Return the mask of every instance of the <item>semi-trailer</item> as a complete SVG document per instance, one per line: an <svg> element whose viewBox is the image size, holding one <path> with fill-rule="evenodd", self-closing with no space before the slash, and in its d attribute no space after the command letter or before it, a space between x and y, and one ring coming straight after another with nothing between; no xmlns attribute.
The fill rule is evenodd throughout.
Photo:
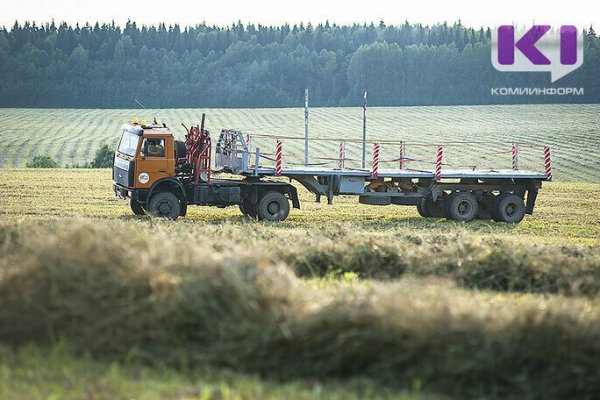
<svg viewBox="0 0 600 400"><path fill-rule="evenodd" d="M212 149L210 132L204 128L205 115L200 124L186 129L185 141L177 141L167 125L130 123L123 125L121 139L115 155L113 172L114 190L117 196L129 200L132 211L136 214L148 214L158 217L173 219L186 215L188 205L225 207L238 205L241 212L259 220L282 221L289 215L290 207L300 208L297 189L291 182L297 182L316 196L318 202L323 195L331 204L336 195L356 195L360 203L372 205L401 205L416 206L420 215L468 222L477 219L492 219L500 222L519 223L527 213L532 215L538 193L543 181L551 180L549 148L545 149L545 172L535 172L512 169L451 169L443 167L443 146L437 146L437 157L432 170L415 170L407 168L380 169L378 157L379 145L375 144L371 169L345 167L342 157L337 168L326 168L318 166L284 166L282 160L281 141L277 141L274 157L263 154L258 147L251 150L247 138L240 130L222 129L215 147L215 170L212 165ZM214 171L235 175L239 179L213 179ZM275 177L287 177L290 182L285 182ZM269 166L264 160L273 161Z"/></svg>

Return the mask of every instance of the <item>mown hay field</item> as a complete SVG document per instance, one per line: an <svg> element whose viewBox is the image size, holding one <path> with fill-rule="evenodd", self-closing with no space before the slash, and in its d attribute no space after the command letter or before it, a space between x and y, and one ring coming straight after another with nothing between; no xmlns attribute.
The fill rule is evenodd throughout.
<svg viewBox="0 0 600 400"><path fill-rule="evenodd" d="M302 210L293 210L284 223L257 222L242 216L236 208L219 209L191 207L186 218L173 222L133 216L126 203L115 198L111 190L110 170L72 169L0 169L0 395L5 398L46 398L51 395L67 398L151 398L594 398L600 390L597 362L600 353L600 184L544 183L535 213L517 225L479 221L467 224L419 217L414 207L372 207L361 205L352 197L335 198L335 205L317 204L308 192L300 190ZM63 369L45 368L55 360Z"/></svg>
<svg viewBox="0 0 600 400"><path fill-rule="evenodd" d="M521 142L520 168L542 172L542 146L550 146L552 150L554 175L558 181L600 183L598 160L600 156L600 144L598 128L600 121L600 105L503 105L499 106L400 107L377 107L368 109L368 139L372 141L391 140L407 142L406 157L416 160L409 163L413 169L431 170L436 144L445 144L445 165L449 168L511 168L511 142ZM252 135L261 134L302 138L304 134L304 110L299 108L282 109L162 109L158 110L54 109L0 109L0 167L22 167L36 155L47 155L57 160L61 166L85 163L91 161L96 150L105 143L115 147L120 136L119 127L134 117L150 121L155 117L167 123L179 137L185 135L181 123L188 125L200 122L201 112L207 114L207 126L214 134L222 128L235 128ZM332 167L337 163L339 141L343 139L351 141L362 138L362 108L315 108L310 110L310 137L316 140L311 143L311 162ZM302 162L304 145L302 140L284 139L285 165ZM398 145L383 144L381 148L381 161L397 159ZM254 137L253 144L266 152L274 152L275 139ZM356 160L360 159L360 143L348 142L347 157ZM382 168L394 168L397 162L382 163ZM370 161L372 147L369 143L368 157Z"/></svg>

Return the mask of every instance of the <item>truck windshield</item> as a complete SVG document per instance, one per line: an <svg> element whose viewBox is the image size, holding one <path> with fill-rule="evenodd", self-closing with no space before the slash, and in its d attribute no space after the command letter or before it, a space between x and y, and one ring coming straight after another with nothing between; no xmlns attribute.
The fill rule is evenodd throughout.
<svg viewBox="0 0 600 400"><path fill-rule="evenodd" d="M139 139L138 135L130 131L124 130L119 146L118 150L119 152L130 156L134 156L138 143Z"/></svg>

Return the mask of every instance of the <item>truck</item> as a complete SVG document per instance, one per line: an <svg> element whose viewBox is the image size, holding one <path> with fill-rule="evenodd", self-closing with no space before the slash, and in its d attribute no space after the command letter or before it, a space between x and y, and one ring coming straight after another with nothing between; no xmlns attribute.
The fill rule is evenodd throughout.
<svg viewBox="0 0 600 400"><path fill-rule="evenodd" d="M438 146L438 158L434 169L430 171L405 169L379 169L377 160L378 144L375 145L373 166L370 170L363 168L345 168L341 157L339 168L282 166L281 142L278 140L274 159L261 152L260 148L252 149L241 131L230 129L222 129L215 147L215 163L216 171L236 176L237 179L215 179L212 167L212 146L210 133L205 127L204 113L200 124L186 128L185 141L177 140L166 124L140 124L136 121L123 125L120 142L115 153L113 173L114 192L117 196L130 202L132 212L138 215L149 214L156 217L172 219L185 216L189 205L224 207L237 206L243 214L259 220L282 221L288 217L291 208L300 209L298 192L292 182L296 182L314 194L318 202L324 195L330 205L336 195L357 195L359 203L378 206L393 205L415 206L420 216L467 222L477 219L487 219L501 222L518 223L528 214L532 214L542 181L551 180L548 151L547 169L545 173L517 170L458 170L442 169L442 146ZM264 159L273 161L275 165L265 165ZM288 178L287 182L283 181L278 177Z"/></svg>

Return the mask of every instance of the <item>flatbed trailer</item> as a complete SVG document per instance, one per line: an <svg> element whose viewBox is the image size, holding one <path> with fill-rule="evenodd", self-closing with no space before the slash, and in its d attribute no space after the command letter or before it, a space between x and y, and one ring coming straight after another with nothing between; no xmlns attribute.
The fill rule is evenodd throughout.
<svg viewBox="0 0 600 400"><path fill-rule="evenodd" d="M544 173L519 170L513 161L513 169L450 169L443 165L443 146L437 146L437 155L433 170L420 170L401 167L397 169L379 169L379 144L374 145L373 158L370 169L346 167L341 149L338 169L310 166L288 166L283 162L282 143L277 139L274 155L261 153L260 148L251 148L248 137L240 131L223 129L215 147L215 169L212 168L212 151L210 135L203 125L187 128L186 141L177 143L170 132L153 126L135 127L124 127L124 133L129 130L140 137L135 154L128 157L117 150L115 162L115 193L121 197L130 199L133 212L140 214L145 212L174 219L186 215L187 205L224 206L238 205L242 213L258 219L280 221L288 217L291 201L293 208L300 208L296 187L291 182L297 182L314 194L317 202L324 196L330 205L337 195L355 195L360 203L371 205L414 205L423 217L444 217L458 221L485 219L513 223L521 222L525 214L532 214L542 182L552 180L549 148L544 149L545 169ZM136 185L147 172L139 168L145 161L143 146L146 140L160 140L165 143L166 156L172 153L173 173L166 176L146 180L144 188ZM117 166L128 163L134 171L126 185L119 181ZM211 179L215 172L237 175L241 179ZM287 182L271 178L289 178ZM143 159L136 162L137 154Z"/></svg>

